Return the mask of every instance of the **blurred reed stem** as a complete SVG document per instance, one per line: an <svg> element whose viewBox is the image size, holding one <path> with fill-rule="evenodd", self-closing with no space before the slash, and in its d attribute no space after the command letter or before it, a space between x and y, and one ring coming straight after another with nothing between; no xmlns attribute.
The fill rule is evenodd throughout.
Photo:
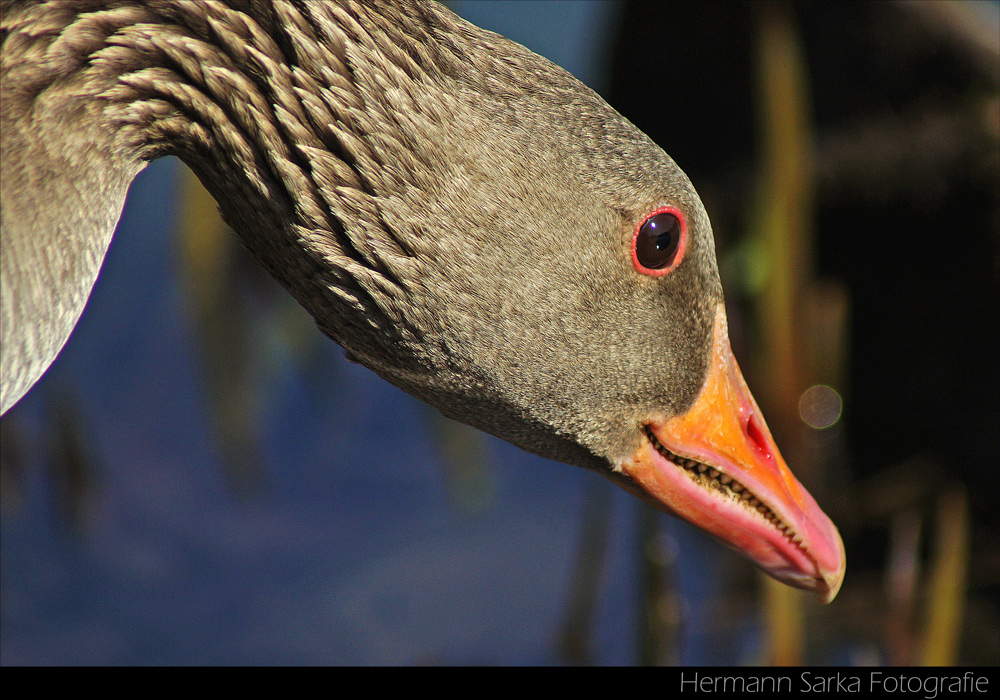
<svg viewBox="0 0 1000 700"><path fill-rule="evenodd" d="M753 364L761 384L753 390L760 398L774 434L789 464L801 475L805 455L800 446L801 423L798 418L798 400L806 386L805 380L809 373L803 354L802 294L812 274L812 228L814 191L813 142L806 63L789 7L780 1L757 5L756 74L758 125L762 147L762 176L749 233L763 242L769 258L764 285L755 301L759 337L753 346L761 349ZM804 630L800 593L769 580L765 583L764 620L766 631L764 662L777 665L795 665L803 662Z"/></svg>

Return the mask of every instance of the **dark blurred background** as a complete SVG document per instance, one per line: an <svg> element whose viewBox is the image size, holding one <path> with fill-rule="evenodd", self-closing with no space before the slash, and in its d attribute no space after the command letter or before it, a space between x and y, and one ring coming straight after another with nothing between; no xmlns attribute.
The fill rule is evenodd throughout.
<svg viewBox="0 0 1000 700"><path fill-rule="evenodd" d="M2 419L0 663L13 664L542 664L735 663L1000 664L1000 519L996 518L1000 371L995 343L1000 295L1000 5L995 2L611 2L454 2L450 6L472 22L515 39L572 71L660 144L692 178L713 218L735 352L792 468L842 530L849 560L845 587L830 607L769 582L747 563L682 523L651 512L595 475L534 457L448 420L345 359L290 298L258 270L214 216L214 204L178 161L156 161L137 179L88 308L63 353L39 384Z"/></svg>

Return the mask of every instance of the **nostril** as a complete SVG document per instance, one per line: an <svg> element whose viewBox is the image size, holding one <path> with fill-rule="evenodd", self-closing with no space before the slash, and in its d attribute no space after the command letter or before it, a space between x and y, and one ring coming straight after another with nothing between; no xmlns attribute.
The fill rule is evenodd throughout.
<svg viewBox="0 0 1000 700"><path fill-rule="evenodd" d="M767 440L765 436L765 431L759 423L755 414L751 414L747 421L744 429L747 436L751 442L762 455L768 458L771 456Z"/></svg>

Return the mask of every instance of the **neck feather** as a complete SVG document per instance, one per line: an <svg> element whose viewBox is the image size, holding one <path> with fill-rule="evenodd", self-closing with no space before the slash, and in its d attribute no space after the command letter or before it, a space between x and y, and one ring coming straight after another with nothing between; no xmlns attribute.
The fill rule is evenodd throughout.
<svg viewBox="0 0 1000 700"><path fill-rule="evenodd" d="M431 186L435 160L428 131L449 117L449 104L430 84L459 70L452 15L414 3L373 9L350 3L177 3L166 0L139 0L114 6L82 0L57 0L5 10L0 67L3 76L0 121L4 170L2 186L2 410L13 404L55 358L83 310L123 205L128 185L149 159L176 154L192 168L219 203L224 217L259 261L313 313L322 328L337 340L371 338L387 331L413 336L414 319L404 317L392 299L404 298L420 244L404 226L385 221L385 198L413 199L416 191Z"/></svg>

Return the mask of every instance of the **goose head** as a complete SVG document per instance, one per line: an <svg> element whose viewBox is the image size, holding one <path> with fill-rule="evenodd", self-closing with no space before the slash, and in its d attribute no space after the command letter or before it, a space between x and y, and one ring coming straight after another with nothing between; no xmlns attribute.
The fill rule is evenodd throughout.
<svg viewBox="0 0 1000 700"><path fill-rule="evenodd" d="M34 348L59 348L77 318L110 234L128 181L148 159L171 152L184 158L218 200L223 215L257 259L313 314L321 330L343 346L351 358L453 417L543 456L599 472L665 511L678 515L742 552L777 579L832 600L844 575L844 552L837 530L786 466L731 354L710 220L690 180L663 150L568 73L513 42L470 25L438 5L421 3L276 3L246 7L141 2L79 16L67 0L52 4L63 13L45 18L39 6L9 14L4 52L4 184L3 338L5 408L30 384L47 363ZM71 277L39 251L56 241L72 254L70 268L77 288L50 293ZM78 168L45 170L53 152ZM111 204L95 214L80 215L94 208L95 192ZM43 211L54 200L67 211Z"/></svg>

